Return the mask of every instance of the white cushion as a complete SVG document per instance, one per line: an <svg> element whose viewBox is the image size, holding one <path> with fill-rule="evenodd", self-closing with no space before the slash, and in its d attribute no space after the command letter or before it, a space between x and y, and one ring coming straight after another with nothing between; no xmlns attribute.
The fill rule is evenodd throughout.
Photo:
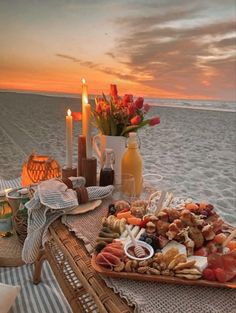
<svg viewBox="0 0 236 313"><path fill-rule="evenodd" d="M20 291L20 286L13 286L0 283L0 312L3 313L7 313L10 309L14 302L17 296Z"/></svg>

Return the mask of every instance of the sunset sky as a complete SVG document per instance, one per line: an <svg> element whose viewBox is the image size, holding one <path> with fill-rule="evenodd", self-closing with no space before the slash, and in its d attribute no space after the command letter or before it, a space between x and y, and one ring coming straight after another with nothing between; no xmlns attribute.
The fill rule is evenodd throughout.
<svg viewBox="0 0 236 313"><path fill-rule="evenodd" d="M200 0L196 1L182 0L86 0L0 0L0 89L9 90L46 91L72 93L81 93L81 80L83 76L87 81L90 93L108 92L110 83L117 83L120 94L132 93L138 96L181 98L235 100L236 30L236 6L234 0Z"/></svg>

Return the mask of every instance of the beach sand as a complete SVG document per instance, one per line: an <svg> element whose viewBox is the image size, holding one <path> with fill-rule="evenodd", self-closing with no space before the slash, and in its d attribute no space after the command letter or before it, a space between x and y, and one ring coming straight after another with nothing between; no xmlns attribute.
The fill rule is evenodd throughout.
<svg viewBox="0 0 236 313"><path fill-rule="evenodd" d="M198 202L204 200L213 204L224 220L236 226L236 113L217 111L195 110L161 107L152 107L149 114L154 116L158 114L161 118L161 124L153 127L145 127L138 132L141 140L141 151L143 158L145 179L158 187L173 191L175 195L191 197ZM22 164L26 160L33 150L39 153L50 155L58 161L62 167L65 163L65 118L68 107L73 111L81 111L81 102L79 98L54 97L29 94L8 93L0 92L0 178L10 179L20 176ZM74 144L73 161L77 166L77 138L81 131L81 123L74 122ZM156 181L156 175L161 175L164 179L160 182ZM97 133L97 129L93 129L93 134Z"/></svg>

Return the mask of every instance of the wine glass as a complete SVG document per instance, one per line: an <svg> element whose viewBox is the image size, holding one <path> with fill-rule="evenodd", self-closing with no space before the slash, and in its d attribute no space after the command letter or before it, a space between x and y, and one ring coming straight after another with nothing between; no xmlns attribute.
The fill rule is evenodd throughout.
<svg viewBox="0 0 236 313"><path fill-rule="evenodd" d="M158 190L162 190L163 188L162 184L163 178L163 176L156 174L148 173L143 175L143 186L142 193L140 197L142 199L148 200L150 196L150 195Z"/></svg>
<svg viewBox="0 0 236 313"><path fill-rule="evenodd" d="M121 182L120 184L116 184L115 187L113 194L113 199L116 200L124 200L130 202L131 202L134 200L135 196L135 180L133 175L131 174L126 173L121 175Z"/></svg>

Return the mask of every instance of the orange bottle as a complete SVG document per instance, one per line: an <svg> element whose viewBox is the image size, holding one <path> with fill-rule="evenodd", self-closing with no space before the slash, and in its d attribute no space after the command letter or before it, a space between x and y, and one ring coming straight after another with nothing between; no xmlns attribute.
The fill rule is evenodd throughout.
<svg viewBox="0 0 236 313"><path fill-rule="evenodd" d="M122 158L121 169L122 175L129 174L130 174L134 177L135 185L135 197L139 197L142 191L142 181L143 183L142 173L143 163L141 155L139 150L139 146L137 140L137 134L133 132L129 133L128 143L128 147Z"/></svg>

